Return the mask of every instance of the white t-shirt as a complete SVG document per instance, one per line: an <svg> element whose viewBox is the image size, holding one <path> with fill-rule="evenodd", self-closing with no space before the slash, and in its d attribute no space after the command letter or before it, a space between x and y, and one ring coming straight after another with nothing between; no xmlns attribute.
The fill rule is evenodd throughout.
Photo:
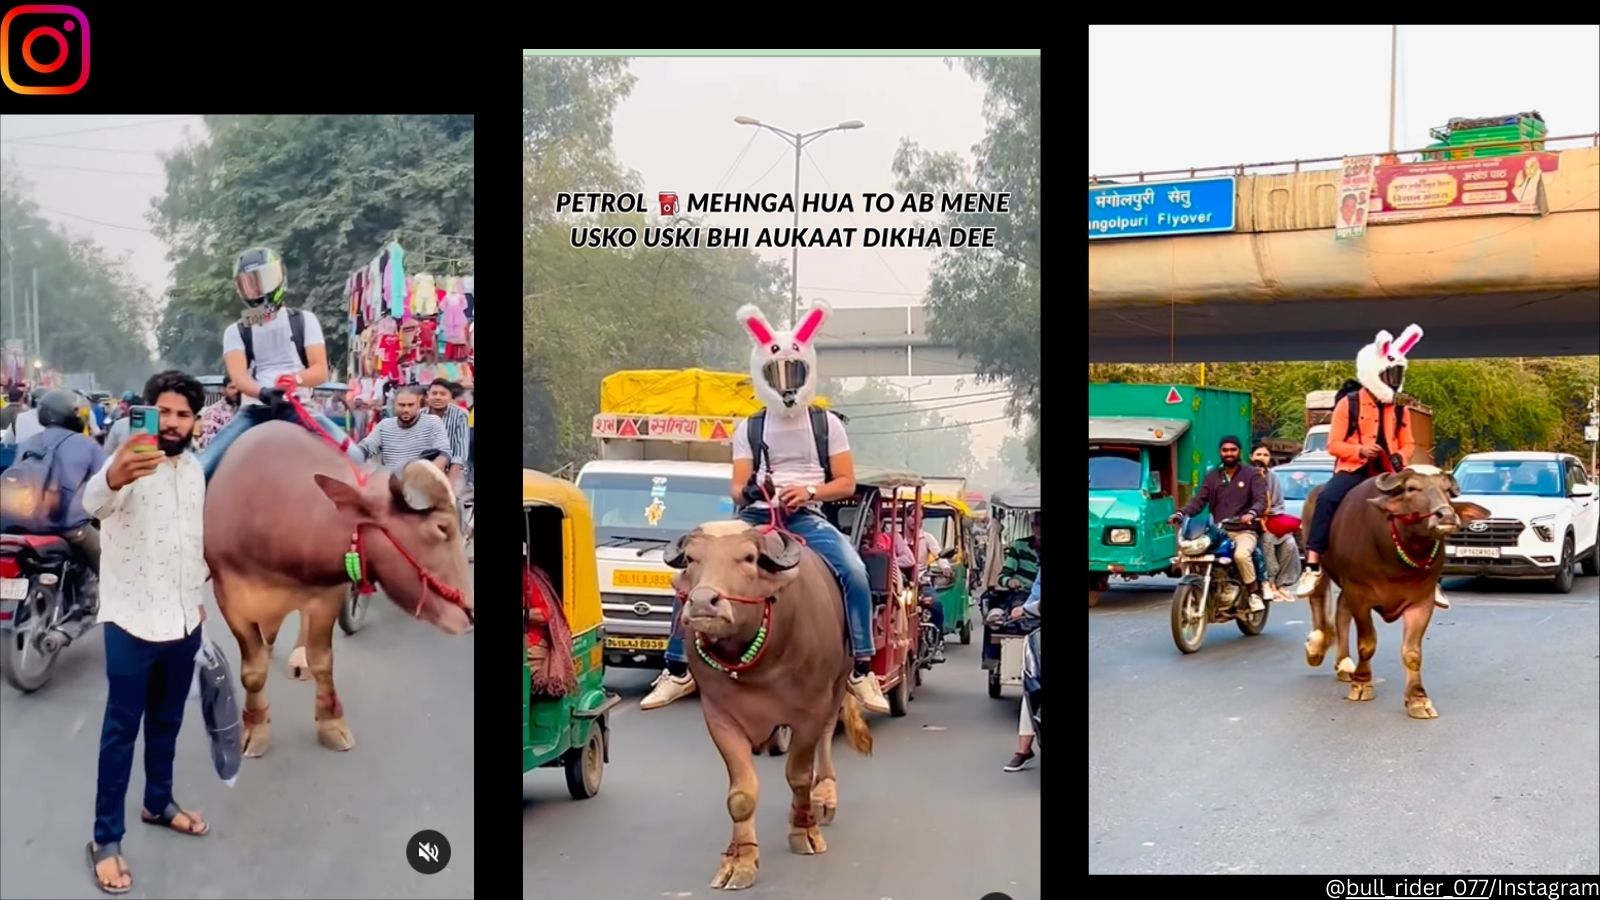
<svg viewBox="0 0 1600 900"><path fill-rule="evenodd" d="M267 324L252 326L254 359L251 369L251 377L264 387L272 387L278 377L297 374L305 368L294 345L289 321L288 308L279 310ZM304 344L307 349L324 344L324 337L317 319L310 311L302 311L304 322ZM240 325L236 322L226 328L223 340L224 354L234 351L243 352L245 348L239 332ZM305 385L299 394L303 400L310 399L310 390L315 385ZM242 396L241 405L260 404L256 397Z"/></svg>
<svg viewBox="0 0 1600 900"><path fill-rule="evenodd" d="M824 482L824 472L819 461L809 413L796 416L779 416L769 412L765 417L763 440L767 447L765 464L776 487L816 485L820 487ZM828 451L831 456L851 450L843 421L836 415L828 412L826 417L829 424ZM736 427L732 442L732 459L737 460L754 460L754 452L750 447L747 418ZM760 509L768 506L764 501L753 504ZM762 473L757 472L758 482L764 479Z"/></svg>

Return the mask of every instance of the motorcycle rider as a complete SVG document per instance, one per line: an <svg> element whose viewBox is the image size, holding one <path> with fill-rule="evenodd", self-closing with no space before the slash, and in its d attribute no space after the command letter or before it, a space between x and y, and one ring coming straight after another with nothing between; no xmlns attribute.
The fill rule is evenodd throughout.
<svg viewBox="0 0 1600 900"><path fill-rule="evenodd" d="M1249 599L1248 605L1252 613L1263 609L1260 579L1265 573L1258 571L1254 553L1258 543L1255 524L1266 509L1266 487L1264 478L1255 468L1241 464L1241 442L1236 436L1226 435L1219 442L1220 465L1208 472L1200 488L1183 507L1169 519L1174 525L1186 516L1191 518L1209 506L1214 523L1237 518L1243 527L1224 528L1225 534L1234 541L1233 558Z"/></svg>
<svg viewBox="0 0 1600 900"><path fill-rule="evenodd" d="M1019 727L1017 749L1011 759L1002 769L1007 772L1014 772L1022 770L1034 756L1032 748L1035 738L1030 705L1025 693L1021 703L1021 717ZM1036 618L1040 616L1040 573L1036 571L1027 601L1012 611L1011 616L1012 620L1020 620L1024 615Z"/></svg>
<svg viewBox="0 0 1600 900"><path fill-rule="evenodd" d="M1295 596L1290 588L1298 577L1299 555L1294 532L1278 535L1266 530L1262 536L1256 559L1258 571L1266 573L1264 588L1274 602L1294 602ZM1258 444L1252 451L1251 460L1264 479L1267 492L1266 517L1270 520L1273 516L1285 514L1282 487L1271 471L1271 452L1264 444Z"/></svg>
<svg viewBox="0 0 1600 900"><path fill-rule="evenodd" d="M1334 514L1348 492L1368 478L1407 467L1416 447L1408 418L1398 400L1407 367L1407 356L1424 335L1420 327L1411 323L1396 340L1388 331L1379 331L1373 342L1361 348L1356 357L1357 380L1344 386L1336 398L1330 424L1328 451L1336 459L1335 474L1324 484L1315 507L1307 541L1306 565L1294 590L1302 597L1310 596L1321 574L1320 555L1326 551ZM1449 601L1437 586L1434 604L1449 609Z"/></svg>
<svg viewBox="0 0 1600 900"><path fill-rule="evenodd" d="M224 333L223 346L227 376L243 396L237 415L210 440L200 458L208 482L231 443L252 426L284 416L285 392L276 386L279 379L291 379L308 415L338 444L345 440L344 430L309 403L312 388L328 380L328 366L323 334L315 316L308 310L284 306L286 275L281 257L271 249L255 246L238 255L233 269L235 288L246 309L238 322L229 325ZM346 452L356 458L353 445Z"/></svg>
<svg viewBox="0 0 1600 900"><path fill-rule="evenodd" d="M77 559L93 573L98 573L100 556L100 534L82 505L81 492L84 485L105 463L104 451L96 441L84 434L84 403L75 393L64 389L52 389L43 393L35 405L43 431L22 440L17 449L18 459L29 453L48 451L54 455L50 467L51 485L58 493L59 503L49 514L50 524L49 533L59 535L70 544ZM90 608L94 607L95 599L91 580L86 586Z"/></svg>

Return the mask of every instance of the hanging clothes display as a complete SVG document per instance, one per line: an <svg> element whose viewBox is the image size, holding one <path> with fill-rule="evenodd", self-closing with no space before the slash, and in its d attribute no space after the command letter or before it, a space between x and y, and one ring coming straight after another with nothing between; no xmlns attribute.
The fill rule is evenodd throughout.
<svg viewBox="0 0 1600 900"><path fill-rule="evenodd" d="M388 246L388 282L390 290L389 305L389 314L397 319L405 315L406 280L403 262L404 251L398 242L391 242Z"/></svg>
<svg viewBox="0 0 1600 900"><path fill-rule="evenodd" d="M437 378L470 385L473 378L474 275L460 270L458 259L433 257L424 252L409 253L402 245L403 236L386 242L374 257L347 276L346 291L351 372L349 376L351 403L358 399L378 410L391 399L390 391L401 385L425 385ZM425 238L453 238L436 234ZM408 261L415 269L407 273Z"/></svg>

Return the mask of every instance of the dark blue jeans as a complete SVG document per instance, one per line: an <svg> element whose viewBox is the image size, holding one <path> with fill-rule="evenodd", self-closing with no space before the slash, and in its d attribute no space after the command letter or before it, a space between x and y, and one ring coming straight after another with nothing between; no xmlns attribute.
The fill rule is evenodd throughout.
<svg viewBox="0 0 1600 900"><path fill-rule="evenodd" d="M854 658L859 659L871 658L875 653L872 629L872 599L865 565L847 537L835 528L820 514L795 514L785 522L785 527L799 537L828 564L841 581ZM671 635L665 657L668 663L682 663L686 661L681 621L681 600L675 600ZM770 522L768 511L747 506L738 517L750 525L764 525Z"/></svg>
<svg viewBox="0 0 1600 900"><path fill-rule="evenodd" d="M211 442L199 455L205 477L208 483L229 446L251 427L272 420L268 406L259 404L242 405L230 422L214 436ZM335 422L319 412L308 407L308 411L316 422L337 442L344 441L345 433ZM358 458L356 449L353 443L348 453L353 458Z"/></svg>
<svg viewBox="0 0 1600 900"><path fill-rule="evenodd" d="M130 778L135 742L143 720L145 744L145 772L144 809L159 816L173 799L173 770L175 749L203 630L198 627L185 638L167 642L151 642L135 637L111 622L103 626L109 690L101 738L93 836L95 843L102 846L121 840L124 834L125 800Z"/></svg>

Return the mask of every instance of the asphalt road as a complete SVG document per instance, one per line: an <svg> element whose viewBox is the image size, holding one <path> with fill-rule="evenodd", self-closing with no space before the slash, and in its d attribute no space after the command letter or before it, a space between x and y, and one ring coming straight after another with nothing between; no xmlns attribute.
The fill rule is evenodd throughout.
<svg viewBox="0 0 1600 900"><path fill-rule="evenodd" d="M364 628L353 638L334 632L335 680L357 745L345 754L327 750L317 742L313 719L314 683L289 680L285 668L299 624L295 614L281 631L267 688L273 711L272 743L264 757L248 760L231 790L214 774L199 708L191 701L177 745L176 794L184 805L200 809L212 830L200 840L144 826L137 820L143 789L141 737L127 799L127 833L122 843L133 878L132 898L201 898L472 897L474 876L473 635L451 638L411 619L381 596L373 598ZM105 700L103 639L98 627L65 651L48 686L28 696L0 684L0 898L98 898L83 847L91 836L99 738ZM447 869L431 877L417 873L402 858L411 834L426 828L441 832L452 844ZM211 601L205 627L226 653L237 679L239 650Z"/></svg>
<svg viewBox="0 0 1600 900"><path fill-rule="evenodd" d="M1411 720L1403 709L1404 672L1399 657L1401 626L1381 624L1373 665L1377 695L1372 702L1345 701L1346 685L1333 680L1334 652L1319 670L1308 668L1302 652L1310 618L1304 602L1274 606L1264 634L1247 639L1232 625L1211 627L1200 652L1185 657L1173 646L1169 623L1170 588L1153 579L1113 589L1090 611L1090 748L1089 859L1091 873L1593 873L1600 865L1600 578L1580 577L1570 595L1549 594L1540 583L1446 581L1453 609L1436 610L1425 639L1423 678L1440 718Z"/></svg>
<svg viewBox="0 0 1600 900"><path fill-rule="evenodd" d="M787 850L788 794L781 757L757 761L762 790L756 824L763 851L758 882L739 897L853 900L975 900L997 890L1017 900L1042 898L1039 865L1040 768L1048 764L1042 751L1022 773L1001 770L1015 748L1019 703L1014 687L1001 702L987 697L985 676L978 667L978 645L950 645L950 661L928 672L906 718L868 716L876 742L873 757L859 756L839 737L833 754L841 779L837 822L825 828L828 852L808 858ZM730 834L725 766L708 737L697 698L645 713L636 708L654 673L614 668L607 683L625 698L614 718L612 754L599 795L583 802L569 799L560 769L537 769L524 776L523 897L601 897L630 900L721 896L707 886Z"/></svg>

